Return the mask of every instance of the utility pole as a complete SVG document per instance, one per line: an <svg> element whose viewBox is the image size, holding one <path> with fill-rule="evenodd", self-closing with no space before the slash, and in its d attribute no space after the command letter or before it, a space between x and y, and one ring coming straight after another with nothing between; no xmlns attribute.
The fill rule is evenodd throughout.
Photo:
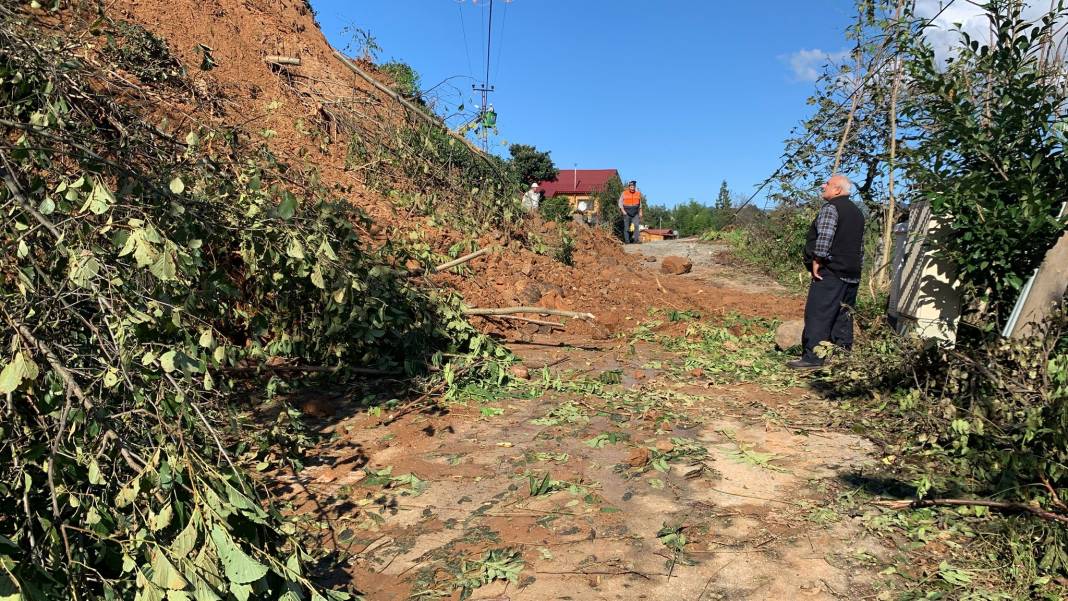
<svg viewBox="0 0 1068 601"><path fill-rule="evenodd" d="M479 136L481 138L484 152L488 152L488 129L486 125L486 118L488 106L488 94L495 89L489 82L490 76L490 54L492 38L493 10L493 0L489 0L489 17L487 35L486 53L485 70L485 78L481 85L472 84L473 91L481 92L481 103L479 121L480 121Z"/></svg>

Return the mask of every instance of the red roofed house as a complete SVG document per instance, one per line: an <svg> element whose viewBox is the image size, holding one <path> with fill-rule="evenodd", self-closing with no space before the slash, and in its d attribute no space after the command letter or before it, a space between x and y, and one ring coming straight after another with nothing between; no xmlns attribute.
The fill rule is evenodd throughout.
<svg viewBox="0 0 1068 601"><path fill-rule="evenodd" d="M644 243L647 242L667 240L671 240L676 239L678 235L675 230L663 228L643 228L640 233L640 241Z"/></svg>
<svg viewBox="0 0 1068 601"><path fill-rule="evenodd" d="M603 169L587 170L565 169L559 171L556 180L539 182L539 187L544 194L544 198L552 198L556 196L567 196L572 213L581 212L588 223L592 223L600 213L600 200L594 195L604 190L606 186L613 178L618 179L619 175L617 169Z"/></svg>

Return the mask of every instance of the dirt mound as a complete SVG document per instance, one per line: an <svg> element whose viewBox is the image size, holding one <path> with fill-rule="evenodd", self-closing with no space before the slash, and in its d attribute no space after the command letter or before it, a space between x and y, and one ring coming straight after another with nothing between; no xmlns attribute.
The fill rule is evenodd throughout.
<svg viewBox="0 0 1068 601"><path fill-rule="evenodd" d="M414 233L438 253L466 240L464 234L431 223L415 209L398 206L395 199L369 183L378 167L352 166L350 153L354 137L387 136L387 126L404 124L407 118L401 106L346 69L334 56L305 0L133 0L109 9L108 17L136 22L163 39L185 67L193 83L191 92L163 99L157 112L170 118L175 136L197 123L240 129L249 137L261 136L278 157L318 178L340 196L359 206L373 220L366 233L379 245ZM595 313L601 323L566 322L569 333L602 337L632 324L651 307L696 306L711 312L739 311L757 315L775 315L782 309L777 299L707 289L700 282L672 281L639 270L643 258L629 255L607 232L570 223L562 226L530 218L516 233L483 235L477 246L495 246L498 251L471 262L468 275L445 273L434 276L435 283L457 289L470 307L530 305ZM550 326L489 318L476 320L477 325L495 333L521 337L549 331ZM548 253L533 253L540 242L553 249L562 247L570 237L570 266ZM299 67L273 66L264 59L274 54L301 58ZM347 129L345 121L354 115L363 120ZM209 70L198 68L209 56L215 66ZM365 62L359 66L388 81Z"/></svg>

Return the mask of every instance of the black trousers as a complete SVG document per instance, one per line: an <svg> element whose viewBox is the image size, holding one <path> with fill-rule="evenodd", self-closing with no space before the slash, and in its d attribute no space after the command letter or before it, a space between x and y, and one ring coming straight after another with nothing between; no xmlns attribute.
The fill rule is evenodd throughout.
<svg viewBox="0 0 1068 601"><path fill-rule="evenodd" d="M823 280L812 278L805 308L805 323L802 337L803 359L815 361L821 360L812 352L821 342L828 341L839 347L850 350L853 344L853 323L852 312L855 307L859 284L844 282L824 269L821 273Z"/></svg>
<svg viewBox="0 0 1068 601"><path fill-rule="evenodd" d="M624 207L624 242L627 244L640 242L640 213L639 209L636 205L635 207ZM634 228L634 233L629 232L632 224Z"/></svg>

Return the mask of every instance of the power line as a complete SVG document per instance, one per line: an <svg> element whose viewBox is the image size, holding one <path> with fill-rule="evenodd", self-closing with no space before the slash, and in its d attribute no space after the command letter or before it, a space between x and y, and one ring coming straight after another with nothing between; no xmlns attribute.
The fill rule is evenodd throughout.
<svg viewBox="0 0 1068 601"><path fill-rule="evenodd" d="M484 151L488 151L488 143L489 127L495 127L495 113L488 110L488 94L494 90L490 82L491 58L492 48L493 0L489 0L489 10L484 48L485 52L485 78L481 84L472 86L473 90L481 92L481 103L479 115L480 126L479 135L482 141Z"/></svg>
<svg viewBox="0 0 1068 601"><path fill-rule="evenodd" d="M807 137L800 143L795 151L785 158L778 168L760 184L760 185L733 214L728 224L732 222L740 213L742 209L749 205L752 201L769 183L775 179L790 162L800 153L823 126L827 124L836 112L840 110L856 96L879 72L886 63L885 61L877 68L869 68L869 74L863 79L849 96L840 101L834 109L818 126L811 128ZM921 31L931 26L935 20L954 4L956 0L950 0L920 28ZM885 60L895 59L902 53L900 48ZM893 39L893 36L887 38L887 42Z"/></svg>
<svg viewBox="0 0 1068 601"><path fill-rule="evenodd" d="M505 38L504 34L507 21L508 8L511 3L505 0L504 8L499 36L497 66L494 72L494 78L495 80L499 78L502 60L503 48Z"/></svg>
<svg viewBox="0 0 1068 601"><path fill-rule="evenodd" d="M469 76L473 74L473 69L470 56L468 40L466 34L466 28L463 16L463 3L457 3L458 10L461 23L461 28L463 36L465 53L468 67L468 74Z"/></svg>
<svg viewBox="0 0 1068 601"><path fill-rule="evenodd" d="M485 9L487 3L483 2L480 7L481 13L480 22L480 26L485 23ZM485 52L485 37L482 40L482 51Z"/></svg>
<svg viewBox="0 0 1068 601"><path fill-rule="evenodd" d="M492 36L493 14L493 0L489 0L489 14L487 28L486 57L484 86L489 87L490 85L490 72L491 54Z"/></svg>

